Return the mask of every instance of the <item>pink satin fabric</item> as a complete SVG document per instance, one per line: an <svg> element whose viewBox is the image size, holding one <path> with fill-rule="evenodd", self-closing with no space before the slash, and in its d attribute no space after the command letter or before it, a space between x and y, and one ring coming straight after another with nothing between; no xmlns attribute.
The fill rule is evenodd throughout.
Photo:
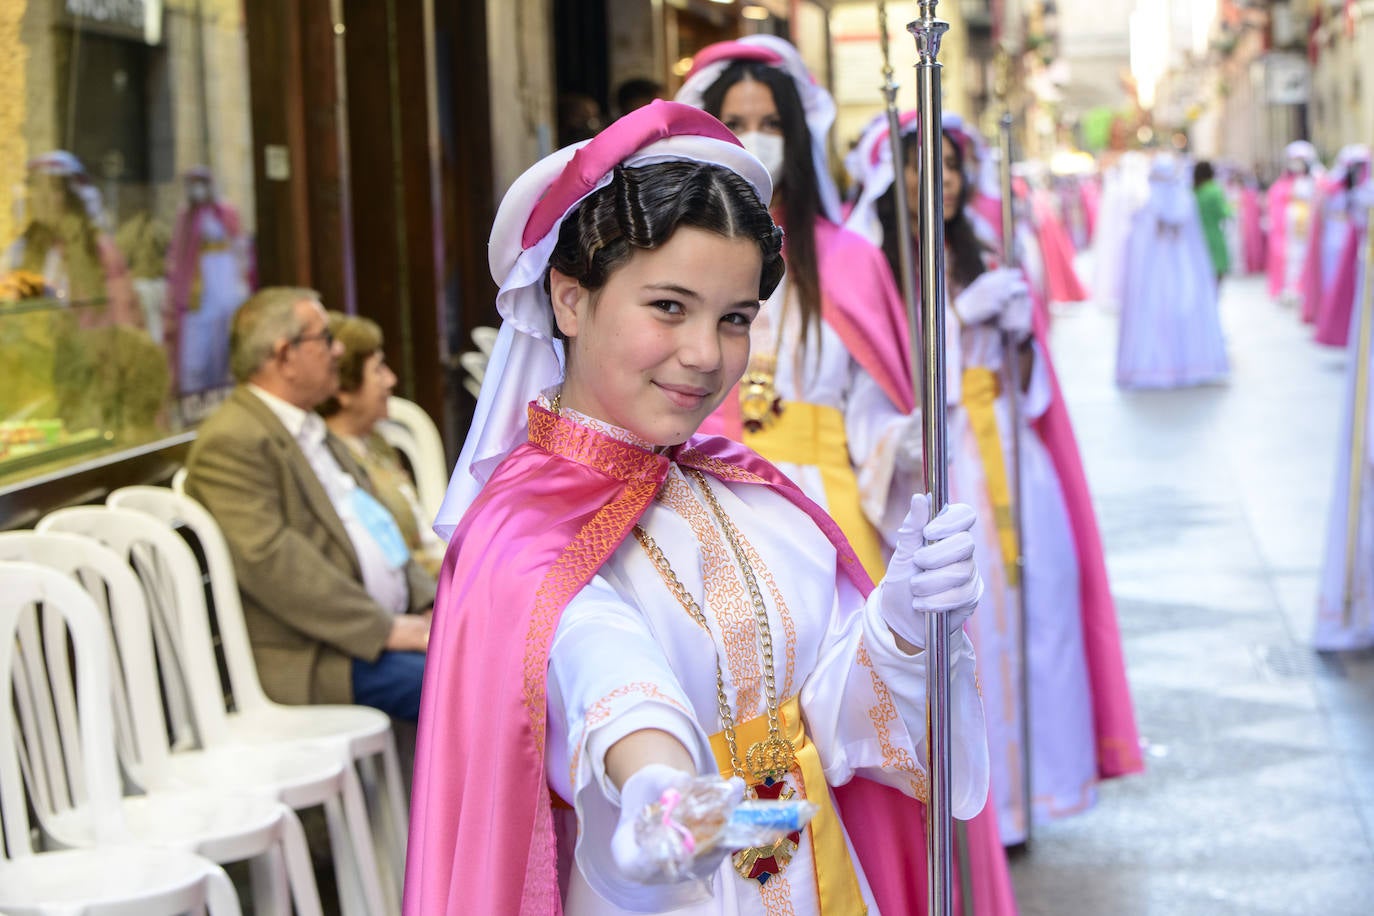
<svg viewBox="0 0 1374 916"><path fill-rule="evenodd" d="M1063 492L1075 543L1080 579L1081 620L1092 695L1098 775L1104 779L1143 771L1144 767L1126 673L1118 622L1107 574L1101 538L1071 419L1049 354L1048 325L1042 312L1034 313L1034 332L1045 360L1051 386L1051 406L1032 424L1050 455Z"/></svg>
<svg viewBox="0 0 1374 916"><path fill-rule="evenodd" d="M1088 299L1088 293L1077 274L1073 264L1074 249L1046 191L1038 190L1032 193L1032 210L1036 233L1041 249L1044 263L1048 298L1050 302L1080 302Z"/></svg>
<svg viewBox="0 0 1374 916"><path fill-rule="evenodd" d="M1328 346L1344 348L1348 342L1352 314L1355 303L1362 234L1352 220L1348 225L1346 240L1340 252L1335 275L1329 288L1323 298L1317 321L1316 342Z"/></svg>
<svg viewBox="0 0 1374 916"><path fill-rule="evenodd" d="M1268 245L1266 264L1271 298L1277 298L1283 291L1285 268L1286 234L1286 210L1292 194L1292 188L1295 180L1292 175L1286 174L1271 185L1267 194L1267 207L1269 216Z"/></svg>
<svg viewBox="0 0 1374 916"><path fill-rule="evenodd" d="M575 203L592 191L618 164L652 143L673 136L701 136L738 145L739 139L714 117L691 106L664 100L655 100L631 117L616 120L577 152L531 211L522 236L522 246L528 249L549 233L555 223L569 211Z"/></svg>
<svg viewBox="0 0 1374 916"><path fill-rule="evenodd" d="M453 916L475 913L555 915L562 911L551 800L544 774L548 650L563 607L592 577L633 528L667 474L670 458L633 448L530 405L532 441L520 446L500 465L454 533L441 575L421 706L404 905L405 916ZM922 809L916 801L862 779L837 790L837 799L880 907L891 914L920 912L910 895L911 876L925 874ZM673 452L674 461L732 481L770 487L804 510L837 547L840 570L866 595L873 586L835 523L772 466L740 444L717 437L697 438ZM973 859L979 886L1009 901L1013 898L1001 847ZM978 912L998 916L1015 912L1005 907ZM548 437L559 454L535 443Z"/></svg>

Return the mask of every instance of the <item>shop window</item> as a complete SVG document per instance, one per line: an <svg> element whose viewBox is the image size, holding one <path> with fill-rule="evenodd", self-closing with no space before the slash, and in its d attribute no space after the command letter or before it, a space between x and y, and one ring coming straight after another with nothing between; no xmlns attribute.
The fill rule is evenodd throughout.
<svg viewBox="0 0 1374 916"><path fill-rule="evenodd" d="M254 209L246 46L240 0L11 0L0 6L0 88L0 335L0 488L86 460L149 445L190 428L228 391L228 319L254 286Z"/></svg>

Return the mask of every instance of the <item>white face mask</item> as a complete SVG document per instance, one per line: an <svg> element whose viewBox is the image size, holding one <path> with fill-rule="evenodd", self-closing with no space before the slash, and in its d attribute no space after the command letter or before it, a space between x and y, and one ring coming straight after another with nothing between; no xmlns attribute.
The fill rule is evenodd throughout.
<svg viewBox="0 0 1374 916"><path fill-rule="evenodd" d="M780 135L755 131L738 134L738 139L745 149L759 159L768 172L773 183L775 192L782 173L784 162L784 140Z"/></svg>

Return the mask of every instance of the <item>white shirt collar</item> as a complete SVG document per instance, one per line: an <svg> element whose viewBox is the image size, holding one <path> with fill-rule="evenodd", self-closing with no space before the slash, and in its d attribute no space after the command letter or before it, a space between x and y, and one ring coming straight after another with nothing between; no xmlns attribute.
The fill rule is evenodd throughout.
<svg viewBox="0 0 1374 916"><path fill-rule="evenodd" d="M297 442L314 444L324 440L327 430L322 419L312 411L307 411L279 397L252 383L248 383L246 387L264 402Z"/></svg>

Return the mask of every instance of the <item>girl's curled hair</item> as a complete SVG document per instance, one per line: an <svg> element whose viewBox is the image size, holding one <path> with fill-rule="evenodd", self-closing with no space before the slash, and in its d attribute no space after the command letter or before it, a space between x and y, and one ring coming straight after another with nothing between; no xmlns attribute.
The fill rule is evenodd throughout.
<svg viewBox="0 0 1374 916"><path fill-rule="evenodd" d="M758 245L764 261L758 298L768 299L783 275L782 234L751 184L730 169L708 163L677 160L638 167L617 166L610 184L590 194L563 222L548 265L594 292L604 286L612 273L632 256L634 249L652 250L666 243L678 228L692 227L727 237L753 239ZM546 272L544 290L550 289Z"/></svg>

